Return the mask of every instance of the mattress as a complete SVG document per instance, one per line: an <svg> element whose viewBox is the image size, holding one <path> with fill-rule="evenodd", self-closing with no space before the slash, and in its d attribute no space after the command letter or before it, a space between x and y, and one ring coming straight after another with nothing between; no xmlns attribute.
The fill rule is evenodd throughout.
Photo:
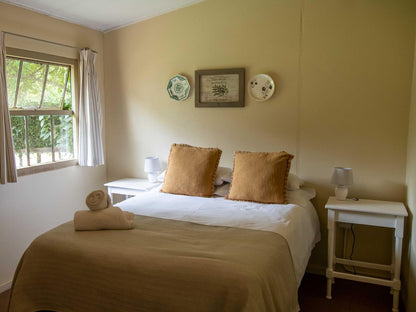
<svg viewBox="0 0 416 312"><path fill-rule="evenodd" d="M314 190L306 188L288 192L288 204L284 205L274 204L263 204L248 202L228 200L222 197L216 197L208 198L161 193L159 187L150 191L123 201L115 205L124 210L139 215L176 220L192 222L207 225L224 226L273 232L282 235L286 240L291 252L298 288L300 284L313 248L320 239L320 231L319 220L314 207L309 199L314 197Z"/></svg>

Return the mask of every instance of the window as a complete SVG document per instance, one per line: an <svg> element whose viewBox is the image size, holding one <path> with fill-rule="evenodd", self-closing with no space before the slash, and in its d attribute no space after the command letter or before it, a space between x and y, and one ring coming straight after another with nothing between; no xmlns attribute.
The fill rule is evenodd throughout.
<svg viewBox="0 0 416 312"><path fill-rule="evenodd" d="M6 60L6 76L9 108L17 169L19 175L37 172L71 165L75 163L74 136L73 87L73 74L76 60L69 59L33 52L8 48Z"/></svg>

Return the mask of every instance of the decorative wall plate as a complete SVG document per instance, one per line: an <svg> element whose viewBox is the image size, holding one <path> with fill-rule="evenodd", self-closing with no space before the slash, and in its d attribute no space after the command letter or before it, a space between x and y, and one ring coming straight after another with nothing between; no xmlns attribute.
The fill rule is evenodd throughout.
<svg viewBox="0 0 416 312"><path fill-rule="evenodd" d="M275 90L275 85L273 79L269 76L265 74L260 74L253 76L248 83L248 92L251 97L257 101L265 101L269 99L273 94Z"/></svg>
<svg viewBox="0 0 416 312"><path fill-rule="evenodd" d="M190 86L188 81L187 78L181 75L176 75L171 78L170 78L167 86L167 90L170 97L171 98L177 101L181 101L186 99L188 97L190 89Z"/></svg>

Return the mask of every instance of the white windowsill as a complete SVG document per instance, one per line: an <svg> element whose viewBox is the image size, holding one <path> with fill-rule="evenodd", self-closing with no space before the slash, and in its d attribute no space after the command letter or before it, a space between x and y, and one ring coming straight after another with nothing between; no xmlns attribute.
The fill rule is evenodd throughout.
<svg viewBox="0 0 416 312"><path fill-rule="evenodd" d="M59 169L71 166L75 166L78 165L78 161L75 159L71 159L73 160L68 160L55 162L51 163L36 165L28 167L17 169L17 174L19 177L22 176L48 171Z"/></svg>

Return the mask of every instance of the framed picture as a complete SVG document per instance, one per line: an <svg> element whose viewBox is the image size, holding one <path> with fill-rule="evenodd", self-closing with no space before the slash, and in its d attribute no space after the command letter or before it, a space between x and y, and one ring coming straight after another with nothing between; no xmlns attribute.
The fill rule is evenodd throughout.
<svg viewBox="0 0 416 312"><path fill-rule="evenodd" d="M198 70L195 71L195 107L244 107L245 83L245 68L234 68L232 69Z"/></svg>

